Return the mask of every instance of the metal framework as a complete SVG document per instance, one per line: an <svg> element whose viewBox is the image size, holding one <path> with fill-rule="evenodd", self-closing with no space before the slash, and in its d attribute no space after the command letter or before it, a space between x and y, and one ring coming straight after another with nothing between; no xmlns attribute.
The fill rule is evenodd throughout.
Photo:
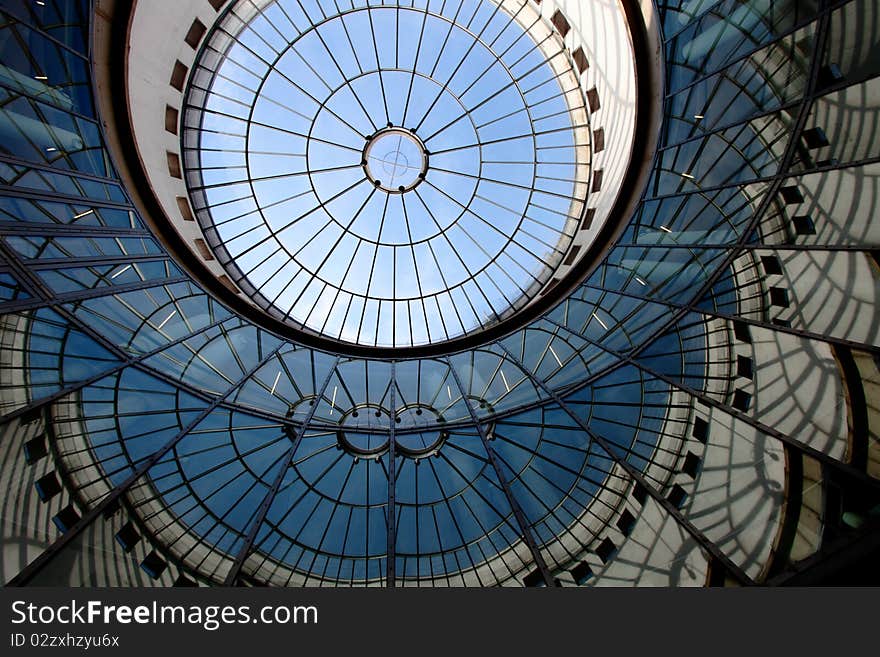
<svg viewBox="0 0 880 657"><path fill-rule="evenodd" d="M181 140L189 189L206 239L232 278L256 304L275 318L340 341L370 346L406 347L447 341L497 323L538 296L570 249L584 204L576 195L589 174L589 132L584 99L564 50L551 34L531 39L527 32L542 21L527 3L498 3L421 9L407 6L342 9L306 29L294 27L300 18L282 4L272 13L248 3L232 6L206 41L187 100ZM393 178L415 165L406 185L383 183L381 171ZM277 34L291 35L276 44Z"/></svg>
<svg viewBox="0 0 880 657"><path fill-rule="evenodd" d="M349 358L292 345L230 314L183 275L146 228L114 179L90 97L87 49L48 34L31 9L3 10L5 31L34 31L71 76L61 95L20 88L13 77L0 80L9 97L0 107L18 150L0 145L0 305L4 351L2 427L42 419L69 497L83 515L12 579L10 585L26 585L119 502L150 543L182 573L225 586L249 581L248 559L261 560L273 583L335 585L506 584L534 571L548 588L600 549L606 526L621 513L621 484L638 486L730 577L746 586L757 581L668 496L689 426L665 411L687 402L721 410L855 487L878 488L864 461L845 463L703 389L686 373L685 356L714 357L705 346L684 345L710 321L754 326L875 356L880 348L866 340L768 321L765 284L737 280L737 260L767 252L862 254L878 245L793 240L781 193L804 176L877 164L877 155L819 164L805 155L804 138L821 97L853 81L824 81L834 16L857 3L825 4L784 16L771 9L753 25L732 24L735 56L693 60L685 40L725 18L728 2L717 2L664 39L669 67L677 73L666 94L668 128L674 115L688 127L666 131L654 162L654 176L627 231L594 273L564 302L520 331L466 352L413 360ZM418 201L426 222L438 224L437 204L449 203L458 219L506 202L486 191L495 183L528 199L515 211L519 228L537 219L536 193L559 201L554 239L540 243L560 259L567 251L573 197L554 185L573 187L579 178L540 173L546 135L568 134L566 167L579 166L580 124L572 122L563 79L545 63L559 43L538 41L509 61L504 53L472 71L465 86L476 91L499 60L523 106L474 120L493 95L451 114L443 99L472 50L484 46L484 32L465 20L466 46L443 51L461 17L433 11L371 8L344 10L301 33L328 52L330 29L348 35L358 79L375 78L377 108L354 102L362 125L344 114L339 99L320 98L289 77L290 65L305 58L296 48L275 51L273 61L251 41L242 45L264 68L249 86L219 66L207 94L229 85L254 96L240 114L189 106L204 140L186 163L191 193L206 199L199 218L209 238L237 216L219 216L214 195L247 179L250 194L259 199L258 183L286 176L239 174L233 161L207 166L207 133L239 137L245 146L223 151L248 161L262 152L249 141L257 127L278 131L278 124L255 116L288 83L316 109L303 135L330 148L330 119L351 127L351 165L325 166L306 151L292 178L309 178L310 212L329 217L311 235L334 223L331 205L366 183L345 230L378 198L382 219L397 202L405 224ZM474 299L481 297L496 319L534 296L550 275L543 272L527 284L506 270L498 275L519 282L515 293L491 298L502 278L480 281L451 225L439 230L476 289L445 309L421 288L414 297L363 292L364 300L420 302L429 343L456 336L444 323L435 341L427 316L458 317L458 334L485 328ZM418 133L432 171L474 188L465 200L430 175L406 191L378 190L361 161L366 142L390 124ZM408 11L416 24L415 65L432 21L444 27L434 69L451 53L445 77L399 61L405 51L384 52L377 25L383 20L404 21ZM528 158L504 161L530 170L521 183L496 177L483 155L472 172L441 164L444 153L484 149L514 135L532 143ZM212 242L239 284L270 306L274 304L242 257L284 230L276 229L236 252ZM310 69L325 89L361 98L342 61L331 57ZM344 342L345 320L311 322L314 302L297 322ZM547 69L555 91L538 103L522 80ZM529 129L492 138L485 129L520 113ZM721 103L728 84L737 87L743 115L724 119ZM351 340L378 347L379 319L366 334L363 308ZM431 144L460 118L468 118L460 145ZM564 558L550 557L547 545L572 535L583 543ZM652 348L668 335L677 336L679 352L649 361ZM233 562L223 575L201 571L213 550ZM207 129L208 113L218 120L245 121L244 132ZM241 37L233 10L221 16L217 34ZM509 237L552 271L532 237ZM407 93L396 96L378 67L401 74ZM419 121L409 121L408 108L420 94L430 98ZM140 447L152 427L171 432L156 448ZM422 272L411 234L398 249ZM39 134L19 119L24 105L47 130ZM761 94L753 89L787 74L789 86ZM336 437L342 431L365 447L347 451ZM807 60L792 49L803 36L813 49ZM361 273L378 269L379 227L369 264ZM847 388L860 385L854 363L849 363ZM502 28L527 32L513 13ZM736 303L751 300L763 314L744 312ZM332 248L308 274L317 280ZM498 264L502 251L487 255L483 268ZM554 482L545 466L572 478ZM359 19L369 28L358 37L351 29ZM466 306L477 320L468 324L459 317ZM563 122L546 130L536 127L544 119ZM315 179L328 172L340 189ZM376 166L402 164L394 153ZM438 270L446 258L429 246ZM48 69L30 52L27 65ZM423 450L406 449L407 440L423 442ZM405 339L392 345L416 344L411 329ZM89 497L99 483L110 493ZM151 407L132 408L138 396ZM857 389L848 399L865 404Z"/></svg>

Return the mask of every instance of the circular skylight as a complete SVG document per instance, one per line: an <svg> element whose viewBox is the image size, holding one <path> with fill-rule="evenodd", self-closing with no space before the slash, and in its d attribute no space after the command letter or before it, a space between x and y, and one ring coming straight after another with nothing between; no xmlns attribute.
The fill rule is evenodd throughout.
<svg viewBox="0 0 880 657"><path fill-rule="evenodd" d="M589 170L589 134L579 82L561 40L529 4L482 1L420 8L387 5L353 8L327 15L327 7L280 0L263 4L238 3L215 27L191 80L183 138L188 186L206 241L235 284L251 301L274 318L333 340L367 346L402 347L440 343L481 330L508 318L539 296L570 251L584 207L582 196Z"/></svg>

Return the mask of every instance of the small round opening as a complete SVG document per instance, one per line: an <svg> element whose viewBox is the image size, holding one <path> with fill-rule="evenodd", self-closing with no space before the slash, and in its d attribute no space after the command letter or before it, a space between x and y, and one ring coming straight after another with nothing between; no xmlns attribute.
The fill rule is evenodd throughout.
<svg viewBox="0 0 880 657"><path fill-rule="evenodd" d="M364 151L363 164L366 175L375 186L390 192L403 193L412 189L423 179L427 168L427 154L423 144L413 132L400 128L390 127L380 131L369 139Z"/></svg>

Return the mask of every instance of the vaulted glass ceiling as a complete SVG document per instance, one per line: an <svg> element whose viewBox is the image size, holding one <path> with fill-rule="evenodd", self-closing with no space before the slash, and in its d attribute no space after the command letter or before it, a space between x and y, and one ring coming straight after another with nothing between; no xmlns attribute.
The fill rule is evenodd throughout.
<svg viewBox="0 0 880 657"><path fill-rule="evenodd" d="M589 175L589 130L584 100L570 57L556 39L546 39L544 19L528 3L491 1L339 7L336 2L243 1L229 8L208 37L189 90L183 137L189 187L205 236L232 279L260 308L281 320L340 341L370 346L405 347L443 342L488 327L513 314L537 296L568 253L585 204L581 194Z"/></svg>
<svg viewBox="0 0 880 657"><path fill-rule="evenodd" d="M821 548L825 534L847 538L844 513L867 513L877 487L876 434L865 403L878 354L875 189L880 143L876 137L877 3L697 1L658 3L666 68L663 127L650 181L620 237L585 281L546 314L502 339L434 358L355 358L286 340L231 312L190 278L149 228L112 166L91 92L90 2L0 3L0 235L0 394L4 537L15 549L4 554L4 575L13 584L140 585L221 584L433 586L752 583L770 580ZM402 206L427 190L436 158L430 134L385 121L383 102L362 117L365 164L351 162L352 179ZM449 1L396 10L353 3L345 16L409 15L416 26L465 7L494 11L494 3ZM208 78L233 65L232 51L272 24L252 5L251 15L232 29ZM342 75L317 41L307 61L327 78ZM246 93L256 95L281 73L268 65ZM374 55L388 45L359 30ZM346 25L336 5L323 25ZM268 162L296 158L278 149ZM345 129L324 133L345 142ZM315 40L321 30L298 23ZM829 492L839 504L822 506Z"/></svg>

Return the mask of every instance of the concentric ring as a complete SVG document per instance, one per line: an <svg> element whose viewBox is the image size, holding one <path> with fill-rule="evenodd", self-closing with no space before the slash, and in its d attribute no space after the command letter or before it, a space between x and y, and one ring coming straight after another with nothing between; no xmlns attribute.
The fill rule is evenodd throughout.
<svg viewBox="0 0 880 657"><path fill-rule="evenodd" d="M409 130L389 126L373 135L367 142L362 163L367 177L375 186L393 194L398 193L402 194L413 189L424 179L428 171L428 152L421 140Z"/></svg>

